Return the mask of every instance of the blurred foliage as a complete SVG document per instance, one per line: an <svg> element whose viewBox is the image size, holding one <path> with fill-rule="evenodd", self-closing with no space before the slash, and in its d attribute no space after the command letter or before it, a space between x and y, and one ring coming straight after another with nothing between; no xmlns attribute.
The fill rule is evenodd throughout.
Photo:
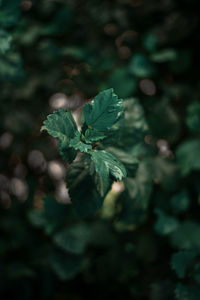
<svg viewBox="0 0 200 300"><path fill-rule="evenodd" d="M66 0L60 1L0 0L0 82L1 86L0 137L0 298L23 299L81 300L91 298L101 299L200 300L200 295L200 163L199 36L200 25L197 0L133 0L101 1ZM99 150L105 149L123 163L129 176L121 183L114 183L105 197L100 197L96 190L95 179L87 159L81 160L80 152L73 165L63 162L57 150L57 143L45 134L40 135L40 128L47 115L58 109L71 110L79 127L82 121L81 107L102 90L113 87L119 97L124 98L124 118L114 125L109 135L99 144ZM59 145L64 158L69 154ZM72 201L66 188L66 177ZM94 137L90 132L88 138Z"/></svg>

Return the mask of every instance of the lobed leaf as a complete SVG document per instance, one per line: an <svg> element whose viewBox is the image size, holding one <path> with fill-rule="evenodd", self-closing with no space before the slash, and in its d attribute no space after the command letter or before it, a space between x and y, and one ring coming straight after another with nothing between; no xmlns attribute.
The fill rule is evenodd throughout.
<svg viewBox="0 0 200 300"><path fill-rule="evenodd" d="M93 151L92 154L91 159L93 160L95 167L95 169L98 175L99 181L99 191L102 196L107 192L111 176L113 176L114 180L120 181L121 180L126 177L126 170L122 164L110 153L103 150L99 151Z"/></svg>
<svg viewBox="0 0 200 300"><path fill-rule="evenodd" d="M123 104L122 99L119 99L117 95L114 93L113 89L108 89L99 93L94 99L91 104L86 104L83 109L85 121L88 127L94 129L98 131L105 131L111 128L118 119L119 117L123 112Z"/></svg>
<svg viewBox="0 0 200 300"><path fill-rule="evenodd" d="M78 132L76 124L70 111L69 111L60 110L55 112L47 117L47 120L45 120L41 129L41 131L46 130L49 134L50 135L55 138L58 138L59 142L59 147L60 153L64 159L70 162L75 158L76 154L77 153L72 150L68 150L69 144L71 139L75 137L76 132Z"/></svg>
<svg viewBox="0 0 200 300"><path fill-rule="evenodd" d="M107 136L102 132L98 131L94 129L87 129L84 136L86 144L87 143L92 144L98 141L102 140Z"/></svg>
<svg viewBox="0 0 200 300"><path fill-rule="evenodd" d="M78 131L75 133L75 137L70 141L69 146L74 148L76 150L80 150L81 152L90 153L92 150L92 146L84 143L81 140L81 136L79 132Z"/></svg>

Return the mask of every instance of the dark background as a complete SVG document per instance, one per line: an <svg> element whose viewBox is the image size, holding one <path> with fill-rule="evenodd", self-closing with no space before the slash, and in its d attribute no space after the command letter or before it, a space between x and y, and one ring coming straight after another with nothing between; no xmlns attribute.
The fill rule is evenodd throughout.
<svg viewBox="0 0 200 300"><path fill-rule="evenodd" d="M195 0L93 0L33 1L1 0L0 5L0 204L0 298L5 299L64 299L77 300L92 297L99 299L118 299L187 300L200 299L199 285L200 281L200 207L200 153L199 46L200 38L199 1ZM114 88L117 95L125 99L134 97L132 109L133 118L132 133L129 137L134 141L134 130L139 130L143 144L136 152L141 162L137 172L123 184L115 184L104 203L103 209L92 216L85 218L74 217L65 181L68 165L62 161L57 150L56 142L45 134L40 134L40 128L47 115L57 109L71 109L78 118L81 106L100 91L110 87ZM148 131L142 132L147 123ZM128 142L124 139L124 150Z"/></svg>

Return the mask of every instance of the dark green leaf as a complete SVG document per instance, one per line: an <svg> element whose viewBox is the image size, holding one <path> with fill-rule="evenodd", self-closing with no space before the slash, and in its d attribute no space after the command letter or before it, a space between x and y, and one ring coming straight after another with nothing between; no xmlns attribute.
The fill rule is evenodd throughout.
<svg viewBox="0 0 200 300"><path fill-rule="evenodd" d="M134 176L136 172L138 167L139 161L132 153L128 153L126 150L126 152L121 149L112 147L109 147L105 149L107 151L115 156L125 167L128 174L126 175L132 177Z"/></svg>
<svg viewBox="0 0 200 300"><path fill-rule="evenodd" d="M69 214L70 206L62 203L58 203L56 199L54 197L50 196L44 198L44 209L45 209L44 213L46 218L51 222L59 224L64 224Z"/></svg>
<svg viewBox="0 0 200 300"><path fill-rule="evenodd" d="M91 104L86 104L83 109L85 121L88 127L99 131L105 131L112 127L119 117L123 112L123 110L122 99L120 99L114 94L113 89L109 89L99 93L94 99Z"/></svg>
<svg viewBox="0 0 200 300"><path fill-rule="evenodd" d="M69 169L67 175L67 186L69 189L69 193L72 200L72 204L75 208L76 211L79 216L84 217L91 215L99 209L100 209L103 203L103 197L100 196L96 189L96 186L92 177L89 172L90 167L86 164L85 166L84 162L78 162L72 164Z"/></svg>
<svg viewBox="0 0 200 300"><path fill-rule="evenodd" d="M186 141L179 145L176 151L176 154L177 162L180 168L181 172L183 176L187 175L193 170L200 170L200 154L199 156L200 150L200 139L195 139L197 140L190 140Z"/></svg>
<svg viewBox="0 0 200 300"><path fill-rule="evenodd" d="M195 258L198 254L198 252L194 251L181 251L174 254L173 255L171 260L171 264L173 271L174 269L176 273L179 278L184 278L188 269L191 265L191 264Z"/></svg>
<svg viewBox="0 0 200 300"><path fill-rule="evenodd" d="M200 238L199 240L200 232L200 226L198 223L190 221L186 221L182 223L181 223L177 228L171 235L170 237L172 245L180 249L191 250L195 250L195 249L199 250L200 248Z"/></svg>
<svg viewBox="0 0 200 300"><path fill-rule="evenodd" d="M54 242L55 242L57 246L61 247L63 250L71 252L75 254L79 254L83 253L89 241L90 237L90 228L86 225L82 224L78 224L67 228L62 231L57 233L54 237Z"/></svg>
<svg viewBox="0 0 200 300"><path fill-rule="evenodd" d="M47 120L45 120L41 129L41 131L46 130L52 137L57 138L58 138L59 142L59 149L61 153L62 156L70 162L75 158L76 152L68 150L69 144L71 139L74 138L77 131L77 127L72 115L70 111L69 111L60 110L55 112L47 117Z"/></svg>
<svg viewBox="0 0 200 300"><path fill-rule="evenodd" d="M194 102L192 102L187 108L187 114L186 123L188 127L190 130L191 131L195 133L200 133L200 103L196 101Z"/></svg>
<svg viewBox="0 0 200 300"><path fill-rule="evenodd" d="M184 190L178 194L174 195L171 199L170 203L172 208L174 212L179 213L186 211L189 207L190 203L189 195L188 195L187 191Z"/></svg>
<svg viewBox="0 0 200 300"><path fill-rule="evenodd" d="M10 49L12 38L10 34L4 30L0 30L0 53L3 54L4 54Z"/></svg>
<svg viewBox="0 0 200 300"><path fill-rule="evenodd" d="M132 74L140 78L147 77L149 77L153 76L155 71L152 65L149 61L147 57L143 54L141 54L137 53L139 54L134 54L130 62L129 68L131 73Z"/></svg>
<svg viewBox="0 0 200 300"><path fill-rule="evenodd" d="M69 163L72 163L75 158L76 158L77 152L76 150L72 148L68 148L68 143L67 146L66 146L60 142L59 143L59 152L62 157L63 160Z"/></svg>
<svg viewBox="0 0 200 300"><path fill-rule="evenodd" d="M101 151L93 151L91 157L94 162L95 167L95 171L97 172L99 180L99 184L98 188L101 195L103 196L108 191L109 183L111 176L115 179L113 180L119 181L126 177L126 170L122 164L118 162L116 158L111 154L103 150Z"/></svg>
<svg viewBox="0 0 200 300"><path fill-rule="evenodd" d="M176 218L173 217L166 214L161 210L157 208L154 210L158 217L158 219L155 225L155 229L159 234L163 235L167 235L173 232L178 228L179 224Z"/></svg>
<svg viewBox="0 0 200 300"><path fill-rule="evenodd" d="M20 14L20 7L21 0L2 0L0 18L0 23L2 26L7 28L13 26L18 21Z"/></svg>
<svg viewBox="0 0 200 300"><path fill-rule="evenodd" d="M92 146L84 143L81 140L81 136L79 132L77 131L76 130L75 137L70 140L69 147L71 147L75 149L76 150L80 150L81 152L90 153L92 150Z"/></svg>
<svg viewBox="0 0 200 300"><path fill-rule="evenodd" d="M72 254L71 253L67 253L64 251L60 251L56 250L58 251L54 251L52 255L49 258L49 264L50 266L59 278L61 280L67 280L72 278L81 271L82 266L81 262L82 262L81 256Z"/></svg>
<svg viewBox="0 0 200 300"><path fill-rule="evenodd" d="M135 175L135 178L131 177L128 177L125 181L125 185L127 189L129 196L138 208L143 209L147 209L152 190L153 183L151 173L151 169L148 163L144 161L139 163L139 165Z"/></svg>
<svg viewBox="0 0 200 300"><path fill-rule="evenodd" d="M199 300L200 298L200 287L198 286L193 285L189 286L184 285L180 283L179 283L176 288L175 291L175 295L177 300Z"/></svg>
<svg viewBox="0 0 200 300"><path fill-rule="evenodd" d="M125 98L133 96L135 93L137 89L137 81L135 77L128 72L130 71L126 68L123 69L121 68L112 73L108 81L109 86L112 86L119 97Z"/></svg>
<svg viewBox="0 0 200 300"><path fill-rule="evenodd" d="M100 132L96 130L92 129L87 129L85 133L85 137L84 135L85 141L87 143L92 144L99 141L104 139L107 136L102 132Z"/></svg>

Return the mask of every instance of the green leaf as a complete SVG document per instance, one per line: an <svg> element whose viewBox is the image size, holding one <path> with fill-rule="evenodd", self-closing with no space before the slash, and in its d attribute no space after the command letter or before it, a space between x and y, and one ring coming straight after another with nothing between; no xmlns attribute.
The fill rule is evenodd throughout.
<svg viewBox="0 0 200 300"><path fill-rule="evenodd" d="M68 143L66 147L64 143L63 145L60 141L59 143L59 152L62 157L63 160L69 162L67 163L72 163L75 158L76 158L77 152L76 150L72 148L68 148Z"/></svg>
<svg viewBox="0 0 200 300"><path fill-rule="evenodd" d="M149 61L147 57L143 54L141 54L137 53L139 54L134 54L130 62L129 68L131 73L132 74L140 78L146 77L150 77L155 74L154 73L155 71L152 65Z"/></svg>
<svg viewBox="0 0 200 300"><path fill-rule="evenodd" d="M43 28L41 28L43 36L44 35L51 35L49 36L56 35L60 35L67 31L69 31L72 25L73 21L73 12L70 10L66 8L62 7L55 15L55 16L51 22Z"/></svg>
<svg viewBox="0 0 200 300"><path fill-rule="evenodd" d="M88 127L94 129L98 131L105 131L112 127L119 117L123 112L123 106L122 99L119 99L112 89L108 89L101 92L95 97L91 104L86 104L83 108L84 115L85 121Z"/></svg>
<svg viewBox="0 0 200 300"><path fill-rule="evenodd" d="M177 58L177 52L173 49L166 49L162 50L158 52L153 53L150 58L151 58L152 61L158 63L162 63L171 61L175 61Z"/></svg>
<svg viewBox="0 0 200 300"><path fill-rule="evenodd" d="M52 196L48 196L44 198L44 212L45 216L51 223L55 223L59 225L62 224L64 224L69 214L70 206L62 203L58 203L58 201Z"/></svg>
<svg viewBox="0 0 200 300"><path fill-rule="evenodd" d="M69 147L70 140L74 137L77 131L77 127L72 115L70 111L68 111L60 110L55 112L47 117L47 120L45 120L41 129L41 131L46 130L52 137L57 138L58 138L59 142L59 149L63 158L67 159L70 163L75 157L77 153L73 151L75 150L69 151L68 151L67 147Z"/></svg>
<svg viewBox="0 0 200 300"><path fill-rule="evenodd" d="M133 177L135 174L137 170L139 162L139 160L130 153L126 152L128 151L123 151L123 150L116 147L109 147L105 149L107 151L115 156L125 167L128 174L126 175Z"/></svg>
<svg viewBox="0 0 200 300"><path fill-rule="evenodd" d="M171 198L170 203L171 206L174 212L179 213L186 211L187 211L188 207L189 209L190 201L189 196L187 191L185 190L184 190L177 194L176 194Z"/></svg>
<svg viewBox="0 0 200 300"><path fill-rule="evenodd" d="M10 48L12 40L12 39L11 35L7 32L3 30L0 30L0 52L1 54L5 54Z"/></svg>
<svg viewBox="0 0 200 300"><path fill-rule="evenodd" d="M76 130L75 137L70 141L69 146L75 149L76 150L80 150L81 152L90 153L92 150L92 146L84 143L81 140L81 136L79 132L77 131Z"/></svg>
<svg viewBox="0 0 200 300"><path fill-rule="evenodd" d="M25 76L23 68L22 60L20 55L19 54L19 53L12 52L8 52L6 55L6 57L2 56L0 56L0 80L1 82L5 82L9 81L18 82L22 80Z"/></svg>
<svg viewBox="0 0 200 300"><path fill-rule="evenodd" d="M196 285L187 286L180 283L179 283L176 288L175 291L175 295L177 300L199 300L200 298L200 287Z"/></svg>
<svg viewBox="0 0 200 300"><path fill-rule="evenodd" d="M196 133L200 133L200 103L196 101L194 102L192 102L187 108L187 114L186 123L190 131Z"/></svg>
<svg viewBox="0 0 200 300"><path fill-rule="evenodd" d="M162 98L164 99L160 99L157 103L156 101L152 101L151 108L150 112L149 110L148 122L150 130L150 134L155 138L160 139L165 139L170 143L176 142L179 137L181 132L180 114L179 116L176 111L167 98Z"/></svg>
<svg viewBox="0 0 200 300"><path fill-rule="evenodd" d="M156 215L157 213L158 218L157 222L156 222L154 227L157 232L162 235L166 235L171 233L175 231L178 228L179 224L177 220L173 217L166 214L161 210L157 208L155 210Z"/></svg>
<svg viewBox="0 0 200 300"><path fill-rule="evenodd" d="M173 191L177 188L179 181L179 171L177 165L172 161L170 159L164 158L160 156L157 156L150 159L151 165L152 163L152 168L154 179L164 190L169 191Z"/></svg>
<svg viewBox="0 0 200 300"><path fill-rule="evenodd" d="M102 140L107 136L102 132L100 132L96 130L92 129L87 129L84 136L86 144L87 143L92 144L98 141Z"/></svg>
<svg viewBox="0 0 200 300"><path fill-rule="evenodd" d="M48 133L53 137L58 138L60 142L65 143L69 143L70 139L74 137L77 130L77 127L75 122L70 111L69 111L60 110L55 112L47 117L47 120L44 121L44 125L42 126L41 131L46 129Z"/></svg>
<svg viewBox="0 0 200 300"><path fill-rule="evenodd" d="M93 151L91 157L94 163L95 167L95 171L97 172L99 180L98 179L99 183L98 189L101 195L103 196L108 190L109 184L111 177L115 178L113 179L119 181L126 177L126 170L122 164L111 154L103 150L100 151Z"/></svg>
<svg viewBox="0 0 200 300"><path fill-rule="evenodd" d="M64 251L59 251L57 250L53 252L53 253L49 258L49 264L50 266L59 278L61 280L67 280L72 278L81 271L82 265L82 258L80 255L70 254L72 253L67 253Z"/></svg>
<svg viewBox="0 0 200 300"><path fill-rule="evenodd" d="M144 49L150 52L154 52L156 49L158 45L158 40L154 34L151 33L153 32L147 32L144 36L142 42Z"/></svg>
<svg viewBox="0 0 200 300"><path fill-rule="evenodd" d="M196 265L195 263L193 277L194 278L196 282L200 284L200 263L199 261Z"/></svg>
<svg viewBox="0 0 200 300"><path fill-rule="evenodd" d="M200 224L190 221L186 221L182 223L177 227L177 228L170 236L171 244L179 249L188 250L193 250L195 249L200 250L200 238L199 240L200 232Z"/></svg>
<svg viewBox="0 0 200 300"><path fill-rule="evenodd" d="M36 210L30 210L28 213L27 217L32 226L35 227L41 228L45 227L46 223L46 218L43 212Z"/></svg>
<svg viewBox="0 0 200 300"><path fill-rule="evenodd" d="M191 264L195 258L198 254L198 252L194 251L182 251L175 253L172 255L171 264L173 271L174 269L177 275L180 279L184 278L188 269L191 265Z"/></svg>
<svg viewBox="0 0 200 300"><path fill-rule="evenodd" d="M177 74L181 74L186 73L191 66L192 64L193 58L191 54L192 54L189 50L183 49L178 51L177 52L176 59L169 63L169 68L172 73Z"/></svg>
<svg viewBox="0 0 200 300"><path fill-rule="evenodd" d="M83 253L90 239L90 227L84 224L77 224L63 230L63 231L57 233L54 237L54 242L55 242L57 246L61 247L63 250L68 251L75 254L79 254Z"/></svg>
<svg viewBox="0 0 200 300"><path fill-rule="evenodd" d="M69 192L72 202L73 207L74 206L75 210L80 217L85 217L91 215L95 212L102 207L103 201L104 198L100 196L96 188L93 178L90 174L90 166L82 161L81 162L73 163L68 170L67 177L67 187L69 188Z"/></svg>
<svg viewBox="0 0 200 300"><path fill-rule="evenodd" d="M1 25L6 28L10 27L16 24L19 18L20 14L20 7L21 0L2 0L0 16L0 25Z"/></svg>
<svg viewBox="0 0 200 300"><path fill-rule="evenodd" d="M126 178L125 183L126 188L130 198L135 204L138 208L143 209L147 209L151 194L152 190L153 184L151 173L151 169L149 165L146 161L141 161L136 172L135 178L131 177Z"/></svg>
<svg viewBox="0 0 200 300"><path fill-rule="evenodd" d="M130 73L128 69L129 68L120 68L111 73L111 75L108 80L109 87L110 86L112 86L119 97L126 98L132 96L136 92L137 88L137 79L132 75Z"/></svg>
<svg viewBox="0 0 200 300"><path fill-rule="evenodd" d="M200 139L195 139L197 140L190 140L186 141L179 145L176 151L176 154L177 162L180 168L182 175L185 176L189 174L192 170L200 170Z"/></svg>
<svg viewBox="0 0 200 300"><path fill-rule="evenodd" d="M162 280L158 280L157 278L156 282L153 282L150 287L150 295L149 300L174 300L174 285L172 281L167 278Z"/></svg>
<svg viewBox="0 0 200 300"><path fill-rule="evenodd" d="M133 147L137 146L142 143L147 132L148 127L146 122L144 110L137 98L131 98L123 101L124 111L123 117L115 124L113 132L111 130L111 136L110 136L102 142L104 145L108 144L108 146L112 145L112 144L124 150L129 151Z"/></svg>

